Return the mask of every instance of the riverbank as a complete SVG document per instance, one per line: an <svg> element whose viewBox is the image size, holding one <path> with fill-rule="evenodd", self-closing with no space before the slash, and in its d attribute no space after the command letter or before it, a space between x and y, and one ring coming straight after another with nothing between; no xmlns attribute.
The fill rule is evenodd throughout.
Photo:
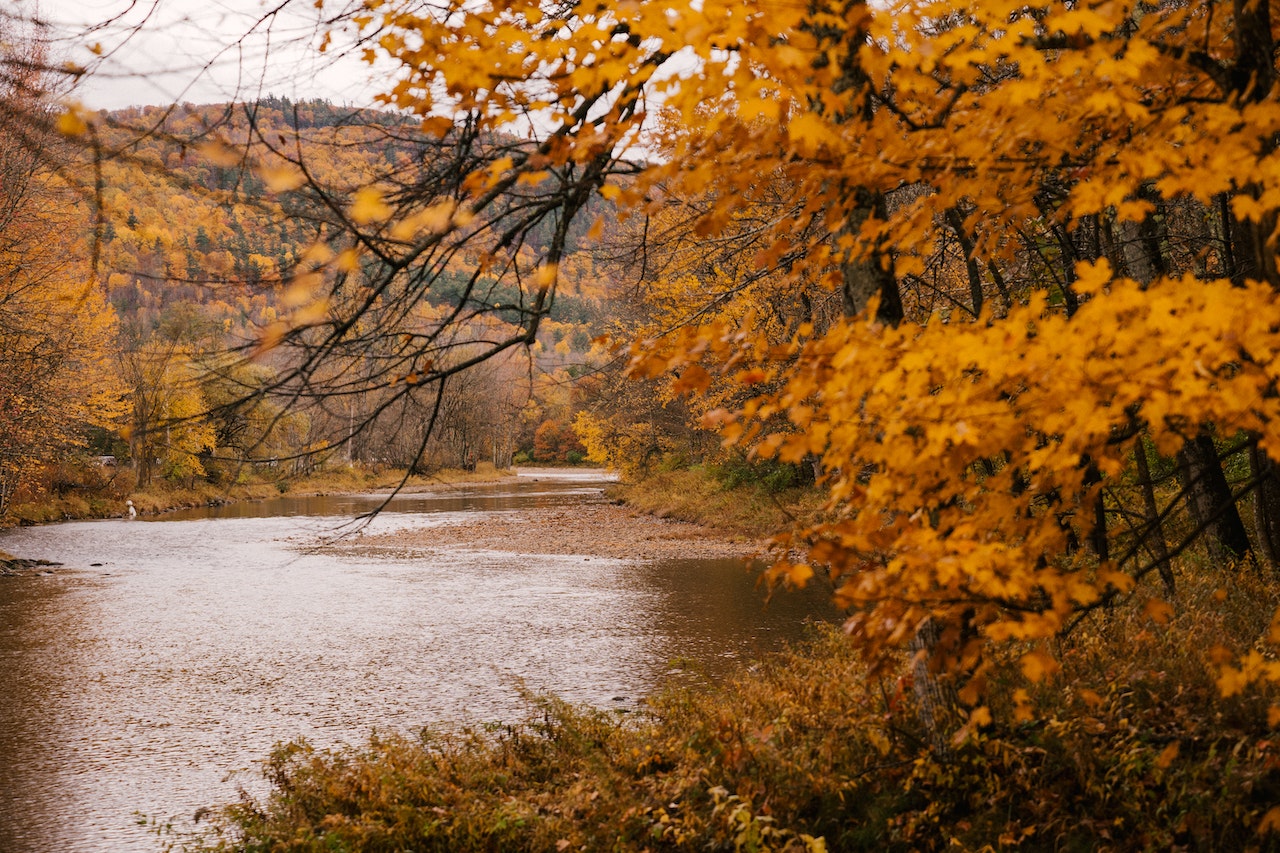
<svg viewBox="0 0 1280 853"><path fill-rule="evenodd" d="M753 484L726 487L700 468L657 473L637 483L611 483L603 489L607 500L568 508L544 507L497 515L478 522L459 522L429 528L372 535L336 543L333 547L370 555L418 558L442 549L487 550L526 554L595 556L628 560L754 558L764 554L770 533L787 528L798 517L815 512L821 501L813 489L768 490ZM539 469L520 469L524 476L537 476ZM553 477L564 469L547 469Z"/></svg>
<svg viewBox="0 0 1280 853"><path fill-rule="evenodd" d="M366 536L334 544L331 548L372 555L402 557L428 556L432 551L459 548L545 555L577 555L640 560L684 558L689 559L748 558L762 552L765 542L758 537L699 524L664 519L622 504L596 503L569 507L542 507L501 514L481 520Z"/></svg>
<svg viewBox="0 0 1280 853"><path fill-rule="evenodd" d="M61 495L49 495L39 500L15 503L0 522L0 527L49 523L61 521L121 517L126 514L129 499L139 515L157 515L180 509L261 500L287 495L302 497L392 490L398 488L406 494L459 484L499 482L515 476L514 472L496 469L491 463L480 463L474 471L447 469L428 475L405 476L403 469L369 469L356 466L327 469L309 475L272 480L258 479L225 486L202 482L189 486L159 481L144 489L130 490L104 489L72 489Z"/></svg>
<svg viewBox="0 0 1280 853"><path fill-rule="evenodd" d="M757 539L790 527L799 519L811 517L821 510L825 496L813 487L770 488L761 483L726 484L702 467L657 472L635 483L619 483L609 487L607 494L611 499L622 502L636 511L650 514L658 518L691 523L731 534Z"/></svg>

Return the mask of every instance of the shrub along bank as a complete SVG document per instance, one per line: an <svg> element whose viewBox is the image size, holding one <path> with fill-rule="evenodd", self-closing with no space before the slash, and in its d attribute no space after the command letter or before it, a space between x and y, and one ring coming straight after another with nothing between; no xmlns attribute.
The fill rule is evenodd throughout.
<svg viewBox="0 0 1280 853"><path fill-rule="evenodd" d="M817 513L824 497L810 484L805 485L795 466L733 462L713 466L665 467L635 482L620 483L609 488L610 496L642 511L662 517L703 524L758 537L762 531L783 529L797 517Z"/></svg>

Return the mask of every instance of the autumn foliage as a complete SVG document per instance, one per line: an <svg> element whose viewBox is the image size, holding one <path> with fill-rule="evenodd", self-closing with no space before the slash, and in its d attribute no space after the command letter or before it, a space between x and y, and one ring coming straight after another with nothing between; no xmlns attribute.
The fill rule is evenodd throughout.
<svg viewBox="0 0 1280 853"><path fill-rule="evenodd" d="M576 422L591 457L646 459L670 449L654 428L673 411L694 413L733 450L814 470L827 499L822 513L775 537L774 580L796 584L827 577L873 670L899 665L904 647L914 651L917 685L940 679L964 709L953 733L960 741L1005 714L1027 717L1025 702L991 710L989 681L1010 662L1032 686L1060 671L1055 645L1091 613L1127 603L1160 624L1177 614L1179 574L1248 564L1268 573L1280 567L1280 394L1280 277L1276 245L1280 208L1280 110L1271 4L1264 1L1166 3L742 3L422 3L373 0L334 18L336 34L360 39L368 57L396 64L381 103L417 120L411 144L395 133L395 157L346 172L310 172L311 151L296 137L293 149L252 127L241 128L248 172L289 203L307 201L324 227L281 276L283 305L245 349L281 364L270 390L321 405L377 392L380 407L433 424L451 381L478 363L538 342L581 246L631 238L634 262L617 278L639 281L643 306L623 329L633 340L630 373L648 383L630 424L589 413ZM1226 650L1211 661L1219 690L1227 697L1280 678L1274 627L1251 650ZM449 282L457 299L430 304Z"/></svg>
<svg viewBox="0 0 1280 853"><path fill-rule="evenodd" d="M274 192L310 198L329 226L285 279L287 309L260 331L258 353L289 352L274 390L310 395L324 363L356 364L373 351L380 367L342 393L386 392L390 401L428 416L456 372L536 339L562 289L574 246L602 238L615 218L628 224L649 302L626 331L636 339L631 373L657 384L663 407L677 395L732 447L814 469L829 498L823 515L777 537L774 579L796 583L827 576L851 614L848 628L873 664L886 665L909 644L949 675L975 725L990 718L983 691L992 662L1013 649L1032 683L1059 667L1048 645L1089 613L1136 595L1155 620L1168 619L1178 584L1172 560L1189 549L1274 570L1280 551L1277 415L1277 214L1280 210L1279 116L1271 9L1265 2L877 4L637 3L548 5L537 0L435 5L373 0L334 18L335 34L363 39L368 58L396 63L382 103L418 119L420 136L389 163L326 177L309 170L311 153L245 129L250 170ZM594 458L609 458L608 435L660 450L663 443L602 417L585 416L578 425ZM1272 673L1262 657L1219 662L1221 689L1228 694ZM455 306L424 313L422 295L463 274ZM462 357L453 329L481 315L495 318L483 347L470 337ZM1248 475L1225 478L1222 459L1247 459ZM1248 497L1256 508L1248 531L1236 503ZM1177 472L1156 483L1150 468Z"/></svg>
<svg viewBox="0 0 1280 853"><path fill-rule="evenodd" d="M1077 756L1105 732L1108 769L1142 789L1165 784L1184 744L1152 715L1136 726L1104 684L1114 676L1210 706L1206 683L1228 704L1266 807L1242 804L1236 817L1265 832L1279 827L1269 743L1246 734L1278 723L1280 614L1226 630L1229 591L1280 571L1280 98L1272 4L1266 1L957 3L568 2L368 0L332 13L332 32L395 68L380 101L397 115L324 136L270 130L253 109L222 126L223 141L159 152L151 174L201 155L238 176L218 202L237 203L242 181L255 182L271 214L305 213L313 227L282 234L275 251L249 242L246 213L185 240L128 213L116 249L165 277L178 264L224 285L238 275L272 292L273 304L246 293L224 303L246 338L230 362L171 337L180 359L154 382L214 395L202 365L247 400L287 399L329 426L304 452L356 446L366 432L355 407L411 425L383 443L420 464L433 429L449 427L464 460L477 457L476 425L458 416L467 372L552 343L548 386L569 377L570 336L554 312L589 290L632 290L616 336L631 345L628 372L641 382L572 421L589 457L643 471L695 443L679 432L694 418L739 459L777 461L814 474L826 503L772 540L776 584L830 583L870 676L909 671L921 722L912 735L933 754L900 784L938 795L885 831L910 845L941 826L965 836L963 791L973 782L1004 808L1013 802L992 766L1018 780L1026 799L1055 783L1035 775L1036 755ZM1220 770L1217 736L1179 721L1203 767L1169 789L1192 793L1174 830L1144 829L1143 844L1219 843L1203 812L1206 781ZM1185 670L1126 671L1098 649L1112 635L1146 649L1161 635L1198 644ZM570 407L552 414L495 392L497 422L523 411L542 453L568 456ZM735 779L746 793L697 791L714 816L754 832L751 780ZM191 473L216 437L202 429L169 462ZM726 738L727 766L771 741L760 733ZM1017 845L1047 826L1075 833L1056 812L999 840ZM92 117L72 108L59 124L72 139L92 138ZM1231 642L1212 643L1187 614L1221 622ZM98 208L118 223L129 199L100 192ZM334 140L364 152L345 164L324 153ZM988 752L977 766L947 760L964 746ZM107 280L113 293L149 297L137 281ZM244 258L216 249L213 238L244 241ZM1042 693L1069 681L1071 693L1056 707ZM285 754L281 779L311 778ZM716 844L737 844L722 821L710 834ZM516 389L512 368L486 387ZM1112 840L1090 827L1085 846ZM773 841L813 844L799 832Z"/></svg>
<svg viewBox="0 0 1280 853"><path fill-rule="evenodd" d="M1134 594L1149 599L1153 618L1167 618L1166 595L1177 587L1169 557L1204 542L1214 558L1274 560L1277 345L1275 230L1280 202L1273 28L1268 4L945 4L629 4L546 8L539 2L461 5L445 13L377 0L349 21L401 65L384 101L421 117L425 131L448 137L460 116L481 132L525 134L532 141L472 170L436 228L459 229L498 191L547 180L561 187L564 217L581 213L580 192L598 193L647 226L682 221L688 235L665 258L702 251L703 263L648 277L667 303L640 329L632 371L694 398L716 397L703 421L757 456L817 464L830 499L824 517L779 537L775 577L798 584L824 573L852 613L848 627L874 663L923 636L934 665L954 673L967 702L979 703L993 647L1016 644L1032 681L1057 668L1045 646L1085 613ZM1152 454L1179 463L1181 490L1147 495L1139 510L1117 497ZM1220 448L1251 455L1250 478L1233 494L1216 458ZM1248 663L1221 671L1225 693L1270 670ZM1234 502L1256 495L1254 548ZM556 286L555 248L538 269L541 288ZM769 293L806 293L805 300L780 314ZM674 321L670 306L682 306L692 321Z"/></svg>

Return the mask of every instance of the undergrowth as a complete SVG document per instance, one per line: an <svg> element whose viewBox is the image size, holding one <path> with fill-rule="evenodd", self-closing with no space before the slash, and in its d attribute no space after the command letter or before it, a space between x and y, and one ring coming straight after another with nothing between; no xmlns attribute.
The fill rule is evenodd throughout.
<svg viewBox="0 0 1280 853"><path fill-rule="evenodd" d="M756 479L746 476L740 466L709 468L700 467L659 470L634 483L619 484L610 488L609 494L635 508L658 516L708 525L757 537L760 531L786 529L794 519L818 512L824 497L815 488L794 485L794 478L781 475L787 471L769 469Z"/></svg>
<svg viewBox="0 0 1280 853"><path fill-rule="evenodd" d="M1280 748L1266 720L1272 697L1245 694L1223 699L1216 685L1218 649L1252 647L1267 627L1278 600L1274 588L1257 574L1217 572L1181 590L1174 618L1159 626L1136 601L1093 616L1061 642L1062 672L1032 684L1012 665L995 665L987 674L992 721L941 756L925 748L908 677L869 677L844 635L819 627L810 642L763 661L715 687L674 689L652 698L646 714L632 718L543 699L533 720L468 732L373 737L364 747L322 751L300 742L279 746L263 766L272 793L222 808L200 838L183 841L188 851L290 851L1031 850L1278 849L1268 812L1280 802Z"/></svg>

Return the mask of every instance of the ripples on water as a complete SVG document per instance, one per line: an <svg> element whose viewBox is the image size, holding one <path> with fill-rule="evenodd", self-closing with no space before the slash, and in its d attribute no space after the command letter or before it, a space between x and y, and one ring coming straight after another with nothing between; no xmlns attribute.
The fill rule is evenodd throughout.
<svg viewBox="0 0 1280 853"><path fill-rule="evenodd" d="M806 614L828 614L818 598L781 597L765 609L751 579L737 561L670 561L642 564L584 556L524 556L503 552L440 551L428 561L308 552L304 548L377 503L370 498L291 498L173 514L160 520L78 522L6 532L0 546L13 553L63 562L52 574L0 579L0 852L5 853L156 851L162 843L140 820L151 819L187 827L196 808L235 799L238 784L260 790L253 768L275 742L303 736L320 746L362 741L370 729L401 730L523 718L526 688L604 707L628 707L670 674L672 659L688 659L714 675L730 661L776 646L780 638L796 636ZM563 476L398 499L372 523L375 530L439 524L458 517L599 499L599 482Z"/></svg>

